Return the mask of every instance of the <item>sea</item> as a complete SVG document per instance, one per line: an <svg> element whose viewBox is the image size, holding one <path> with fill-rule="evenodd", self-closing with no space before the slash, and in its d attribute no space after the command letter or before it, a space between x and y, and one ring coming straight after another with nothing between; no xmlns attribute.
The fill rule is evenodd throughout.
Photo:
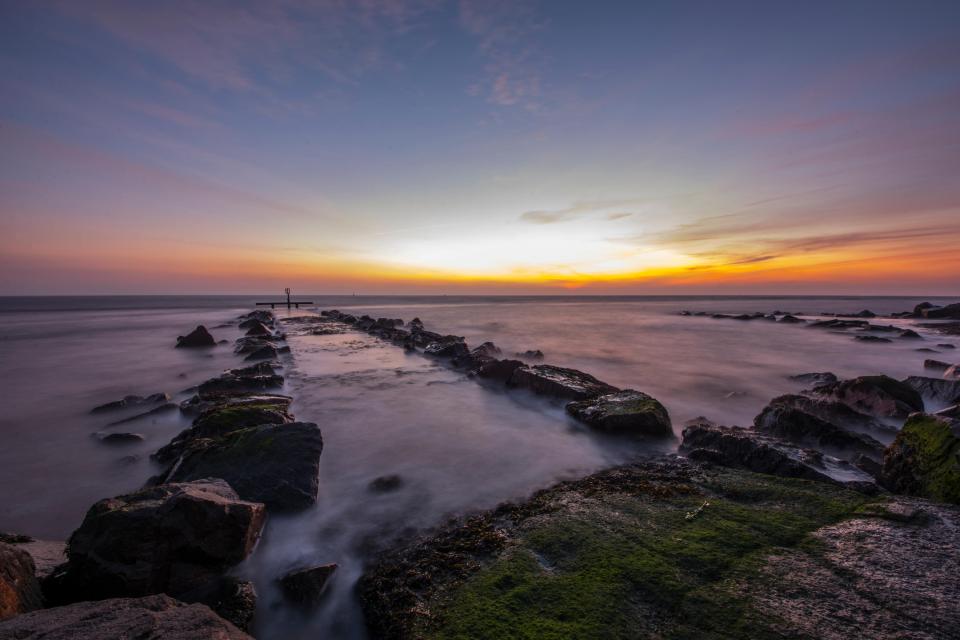
<svg viewBox="0 0 960 640"><path fill-rule="evenodd" d="M641 456L675 452L678 441L644 443L600 436L571 421L558 404L520 392L493 390L438 362L356 331L318 336L293 319L328 309L406 320L419 317L429 330L464 336L471 346L492 340L506 355L540 349L547 363L580 369L616 386L644 391L665 404L678 435L684 422L702 415L720 424L748 425L772 397L803 389L790 375L829 370L842 377L881 373L900 378L924 373L921 348L959 341L918 329L926 341L859 342L851 335L763 321L748 322L679 315L683 310L733 314L780 311L811 317L868 309L880 315L909 310L922 301L945 305L954 299L890 297L576 297L383 297L311 295L316 307L274 311L288 328L291 353L285 359L286 392L295 398L292 408L298 420L318 423L324 439L317 506L299 514L271 517L256 551L235 572L255 582L259 597L255 636L262 639L367 637L354 587L366 561L383 545L437 525L454 516L524 498L536 490ZM3 403L0 412L0 529L52 540L66 540L96 500L133 491L160 470L148 456L190 424L177 410L120 426L108 426L114 415L89 413L93 407L132 394L169 393L176 402L190 397L190 387L241 363L231 346L240 333L234 320L264 296L0 297ZM332 562L340 565L320 608L307 612L284 605L275 581L291 569ZM202 324L225 345L202 351L174 349L175 339ZM95 434L119 430L138 432L145 440L123 445L104 445ZM371 492L369 482L384 475L398 475L402 483L395 492ZM879 322L916 329L912 319Z"/></svg>

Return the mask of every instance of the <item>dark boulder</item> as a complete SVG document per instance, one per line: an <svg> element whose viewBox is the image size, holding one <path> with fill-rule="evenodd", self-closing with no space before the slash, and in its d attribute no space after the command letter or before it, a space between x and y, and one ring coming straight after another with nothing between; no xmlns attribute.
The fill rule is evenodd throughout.
<svg viewBox="0 0 960 640"><path fill-rule="evenodd" d="M858 341L864 342L881 343L890 343L893 341L891 339L887 338L870 335L858 335L854 337Z"/></svg>
<svg viewBox="0 0 960 640"><path fill-rule="evenodd" d="M919 376L910 376L902 381L917 391L923 398L941 406L945 406L960 403L960 380L941 379Z"/></svg>
<svg viewBox="0 0 960 640"><path fill-rule="evenodd" d="M157 393L146 396L129 395L120 400L115 401L94 407L91 411L92 414L114 411L151 404L164 403L170 400L170 396L165 393Z"/></svg>
<svg viewBox="0 0 960 640"><path fill-rule="evenodd" d="M951 380L960 380L960 365L953 365L944 371L943 378Z"/></svg>
<svg viewBox="0 0 960 640"><path fill-rule="evenodd" d="M793 458L770 442L743 428L718 426L707 423L690 424L683 430L680 452L695 461L708 462L722 466L745 469L759 473L788 477L802 478L811 480L832 481L829 477L797 459Z"/></svg>
<svg viewBox="0 0 960 640"><path fill-rule="evenodd" d="M195 443L211 438L217 438L241 429L263 425L288 424L294 422L294 417L287 411L288 406L267 403L261 404L250 403L246 404L230 404L215 407L204 412L196 419L191 427L181 432L169 443L152 455L155 460L165 464L173 462ZM206 443L200 442L201 447Z"/></svg>
<svg viewBox="0 0 960 640"><path fill-rule="evenodd" d="M522 361L506 359L498 360L494 359L483 363L472 372L477 377L485 379L493 380L505 383L509 381L515 371L520 368L526 366Z"/></svg>
<svg viewBox="0 0 960 640"><path fill-rule="evenodd" d="M838 381L838 377L833 372L811 372L789 376L789 379L795 381L805 384L816 385L830 384Z"/></svg>
<svg viewBox="0 0 960 640"><path fill-rule="evenodd" d="M280 586L287 599L300 606L308 607L317 605L320 601L331 577L337 569L338 564L332 563L293 571L280 578Z"/></svg>
<svg viewBox="0 0 960 640"><path fill-rule="evenodd" d="M153 595L141 598L118 598L89 602L83 602L29 613L0 624L0 639L12 640L253 640L253 638L218 616L203 604L186 604L164 595Z"/></svg>
<svg viewBox="0 0 960 640"><path fill-rule="evenodd" d="M487 341L470 351L471 355L487 357L488 358L497 358L502 354L502 350L492 342Z"/></svg>
<svg viewBox="0 0 960 640"><path fill-rule="evenodd" d="M515 369L507 384L511 387L525 389L537 394L573 400L585 400L621 390L601 381L589 374L574 369L558 367L551 365L536 365L531 367L524 366Z"/></svg>
<svg viewBox="0 0 960 640"><path fill-rule="evenodd" d="M926 359L923 364L924 368L926 369L938 371L944 371L952 365L949 363L933 359Z"/></svg>
<svg viewBox="0 0 960 640"><path fill-rule="evenodd" d="M932 306L921 311L921 315L925 318L932 319L960 319L960 302L940 307L934 307Z"/></svg>
<svg viewBox="0 0 960 640"><path fill-rule="evenodd" d="M586 400L572 402L566 405L566 412L598 431L615 434L643 437L674 437L669 414L660 402L645 393L628 389Z"/></svg>
<svg viewBox="0 0 960 640"><path fill-rule="evenodd" d="M924 302L915 306L913 310L913 315L917 317L923 317L923 311L929 309L933 308L936 306L929 302Z"/></svg>
<svg viewBox="0 0 960 640"><path fill-rule="evenodd" d="M815 395L846 404L857 411L873 416L897 418L906 418L910 413L923 410L923 401L919 394L911 387L887 376L865 376L816 387L812 390Z"/></svg>
<svg viewBox="0 0 960 640"><path fill-rule="evenodd" d="M545 357L541 350L537 349L538 350L529 350L522 352L516 352L515 356L527 360L541 360Z"/></svg>
<svg viewBox="0 0 960 640"><path fill-rule="evenodd" d="M368 484L368 488L371 492L378 493L385 493L394 491L400 488L404 484L401 476L394 474L381 476L374 479Z"/></svg>
<svg viewBox="0 0 960 640"><path fill-rule="evenodd" d="M282 387L284 382L284 377L276 374L260 375L237 374L233 372L228 372L218 377L206 381L199 385L198 392L201 396L208 396L214 393L226 391L257 391Z"/></svg>
<svg viewBox="0 0 960 640"><path fill-rule="evenodd" d="M425 347L424 354L435 357L455 358L465 356L469 354L469 349L466 343L461 340L455 339L432 342Z"/></svg>
<svg viewBox="0 0 960 640"><path fill-rule="evenodd" d="M276 347L270 344L266 344L251 352L244 359L248 361L259 360L273 360L277 358L280 352Z"/></svg>
<svg viewBox="0 0 960 640"><path fill-rule="evenodd" d="M168 472L154 480L161 482L182 482L210 477L223 478L243 499L265 503L270 509L285 511L307 508L317 500L319 461L322 450L322 440L319 428L313 423L295 422L289 424L256 426L233 431L220 437L194 441Z"/></svg>
<svg viewBox="0 0 960 640"><path fill-rule="evenodd" d="M220 578L224 572L247 557L256 543L265 519L264 505L240 500L237 494L224 480L210 478L194 482L160 485L126 495L99 501L89 509L81 525L69 538L67 550L68 561L44 581L44 592L52 603L61 604L83 600L167 593L177 598Z"/></svg>
<svg viewBox="0 0 960 640"><path fill-rule="evenodd" d="M225 576L207 583L198 588L181 595L179 598L185 602L205 604L214 610L217 614L243 631L250 631L255 613L257 595L253 583L230 576Z"/></svg>
<svg viewBox="0 0 960 640"><path fill-rule="evenodd" d="M268 336L273 334L272 330L264 324L260 322L255 322L248 328L245 334L247 336Z"/></svg>
<svg viewBox="0 0 960 640"><path fill-rule="evenodd" d="M879 432L885 434L895 433L896 429L880 421L873 417L859 412L847 405L837 401L804 395L789 394L776 397L770 401L769 405L793 408L816 417L827 422L850 430L862 432Z"/></svg>
<svg viewBox="0 0 960 640"><path fill-rule="evenodd" d="M210 347L216 346L216 341L204 326L200 325L186 336L178 336L176 347L181 348L187 348Z"/></svg>
<svg viewBox="0 0 960 640"><path fill-rule="evenodd" d="M136 433L115 432L113 433L95 433L94 436L99 439L99 441L105 444L116 445L130 444L144 441L144 436Z"/></svg>
<svg viewBox="0 0 960 640"><path fill-rule="evenodd" d="M790 314L786 314L778 320L778 322L792 324L805 323L805 320L796 317Z"/></svg>
<svg viewBox="0 0 960 640"><path fill-rule="evenodd" d="M938 343L936 346L940 348L947 349L953 349L957 348L953 344L949 343Z"/></svg>
<svg viewBox="0 0 960 640"><path fill-rule="evenodd" d="M900 331L899 336L902 339L906 339L923 340L922 336L915 331L911 329L907 329Z"/></svg>
<svg viewBox="0 0 960 640"><path fill-rule="evenodd" d="M278 394L252 394L245 392L223 392L204 396L195 395L180 404L180 411L187 415L198 415L210 410L227 407L235 407L247 405L268 405L275 409L286 411L292 402L292 397Z"/></svg>
<svg viewBox="0 0 960 640"><path fill-rule="evenodd" d="M32 557L28 552L11 544L0 542L0 621L6 620L13 617L43 607L43 600L40 585L35 574L35 565ZM2 637L2 625L0 625L0 637Z"/></svg>
<svg viewBox="0 0 960 640"><path fill-rule="evenodd" d="M108 423L108 426L115 426L154 417L177 409L178 405L174 403L167 402L144 412Z"/></svg>
<svg viewBox="0 0 960 640"><path fill-rule="evenodd" d="M757 431L804 446L814 446L828 450L849 452L870 456L879 460L883 455L884 446L878 441L867 435L848 431L822 419L793 407L780 404L771 403L754 420L754 425Z"/></svg>
<svg viewBox="0 0 960 640"><path fill-rule="evenodd" d="M881 482L890 491L924 497L936 501L960 504L960 421L946 417L918 413L910 416L893 443L888 447L884 460Z"/></svg>

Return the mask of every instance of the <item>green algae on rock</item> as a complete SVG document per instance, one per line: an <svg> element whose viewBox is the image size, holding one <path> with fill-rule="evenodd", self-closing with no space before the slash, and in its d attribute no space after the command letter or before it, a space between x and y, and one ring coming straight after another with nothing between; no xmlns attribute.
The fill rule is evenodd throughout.
<svg viewBox="0 0 960 640"><path fill-rule="evenodd" d="M610 433L643 437L672 437L673 433L669 414L660 402L645 393L628 389L587 400L571 402L566 405L566 412L599 431Z"/></svg>
<svg viewBox="0 0 960 640"><path fill-rule="evenodd" d="M680 458L661 462L626 465L539 492L524 503L503 505L496 510L449 524L429 537L387 554L360 581L359 592L373 634L385 638L503 638L776 637L772 630L783 621L756 608L738 585L757 577L767 557L776 551L804 547L812 531L852 516L869 498L833 484L762 475L739 470L696 466Z"/></svg>
<svg viewBox="0 0 960 640"><path fill-rule="evenodd" d="M925 497L937 501L960 504L960 421L926 414L913 414L907 421L895 440L886 451L882 475L883 484L892 491Z"/></svg>

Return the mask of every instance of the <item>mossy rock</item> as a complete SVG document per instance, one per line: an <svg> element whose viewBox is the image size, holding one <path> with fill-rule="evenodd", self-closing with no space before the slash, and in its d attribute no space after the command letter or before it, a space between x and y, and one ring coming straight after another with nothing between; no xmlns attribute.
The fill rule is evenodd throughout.
<svg viewBox="0 0 960 640"><path fill-rule="evenodd" d="M644 437L673 437L673 433L669 414L663 405L653 397L635 390L624 390L587 400L571 402L566 405L566 412L598 431L617 434Z"/></svg>
<svg viewBox="0 0 960 640"><path fill-rule="evenodd" d="M704 469L676 458L670 462L630 465L544 490L523 504L509 505L447 527L417 543L385 555L360 581L359 591L372 633L381 638L517 639L696 638L782 638L775 630L780 621L753 606L737 585L760 579L758 569L773 551L809 545L809 532L853 515L867 498L834 484L775 477L722 468Z"/></svg>
<svg viewBox="0 0 960 640"><path fill-rule="evenodd" d="M924 414L914 414L907 421L895 440L886 451L883 469L883 482L891 491L924 497L941 502L960 504L960 421Z"/></svg>

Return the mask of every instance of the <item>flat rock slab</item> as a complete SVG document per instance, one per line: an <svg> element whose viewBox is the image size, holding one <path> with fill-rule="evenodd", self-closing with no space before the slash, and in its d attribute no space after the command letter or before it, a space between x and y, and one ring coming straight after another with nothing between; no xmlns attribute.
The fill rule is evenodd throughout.
<svg viewBox="0 0 960 640"><path fill-rule="evenodd" d="M669 414L662 404L652 397L642 392L631 390L626 390L604 395L588 400L571 402L565 407L568 413L598 431L607 433L640 437L673 437L673 432Z"/></svg>
<svg viewBox="0 0 960 640"><path fill-rule="evenodd" d="M28 613L0 624L0 640L210 640L253 640L250 636L218 616L208 607L198 604L187 605L163 594L139 598L119 598L90 602L85 602Z"/></svg>
<svg viewBox="0 0 960 640"><path fill-rule="evenodd" d="M620 391L620 389L599 380L593 376L578 370L550 365L536 365L531 367L524 366L515 369L507 384L511 387L526 389L536 394L572 400L585 400Z"/></svg>

